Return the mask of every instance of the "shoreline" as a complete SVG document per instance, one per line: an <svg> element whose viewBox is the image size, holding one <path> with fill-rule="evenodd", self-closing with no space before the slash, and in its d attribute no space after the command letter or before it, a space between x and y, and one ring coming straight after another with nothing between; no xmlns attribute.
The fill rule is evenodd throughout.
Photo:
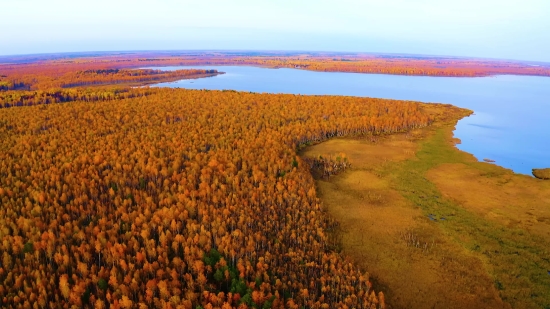
<svg viewBox="0 0 550 309"><path fill-rule="evenodd" d="M61 87L61 89L84 88L103 87L110 86L133 87L131 88L145 87L156 84L173 82L181 80L192 80L204 78L214 77L220 75L225 74L225 72L218 72L214 73L202 74L192 75L183 77L177 77L169 78L161 80L154 80L139 82L132 82L124 83L126 82L116 83L105 83L85 85L81 85L65 87Z"/></svg>
<svg viewBox="0 0 550 309"><path fill-rule="evenodd" d="M458 120L468 114L464 111L423 129L379 138L376 142L347 138L334 139L302 150L299 155L306 156L343 151L353 164L353 168L328 180L316 178L317 190L329 216L340 222L339 236L343 252L368 272L390 301L391 308L429 308L436 307L457 308L471 307L502 308L518 307L518 301L513 297L520 286L539 292L550 280L543 276L550 263L539 258L541 269L534 268L530 261L534 252L541 254L550 243L550 215L550 184L490 163L480 162L472 155L457 148L453 130ZM540 295L527 301L531 307L550 302L550 297ZM532 283L526 286L509 275L519 273ZM503 242L494 242L495 237Z"/></svg>
<svg viewBox="0 0 550 309"><path fill-rule="evenodd" d="M471 131L466 131L468 123L473 122L483 123L486 119L481 116L481 113L477 113L478 109L484 110L479 104L468 104L461 98L457 98L457 102L451 103L459 107L467 108L473 111L470 118L465 118L461 119L455 131L464 141L463 145L458 147L474 155L481 161L485 158L495 159L494 164L510 169L528 176L532 176L531 172L531 168L540 165L541 158L537 157L526 165L522 165L520 160L522 160L516 153L510 152L507 153L505 148L503 153L504 157L494 158L495 155L499 155L499 153L494 153L486 150L481 143L477 141L486 139L478 137L478 134L484 134L488 131L477 128L475 133L467 133ZM386 93L377 93L375 89L367 94L352 92L352 95L340 94L329 94L340 96L351 96L367 98L369 97L396 100L408 100L404 98L397 96L392 97ZM429 100L429 98L422 99L422 94L421 97L412 95L412 100L407 101L416 101L424 103L435 104L449 103L453 97L447 97L448 101L441 101L446 98L430 98L442 100ZM220 90L226 82L221 82L208 81L204 87L216 88L219 83ZM262 69L267 67L251 65L233 65L233 67L238 68ZM243 70L245 71L237 70L233 71L242 74L248 74L248 76L256 74L263 74L260 72ZM509 139L500 135L503 141L496 146L509 147ZM282 89L282 93L296 93L299 91L292 91L292 88L286 87L277 87ZM272 93L280 93L276 90L271 92L269 88L264 90L259 91L252 89L250 91ZM214 65L210 66L204 66L201 68L210 68L223 70L219 65ZM188 85L178 85L177 87L189 89L197 89ZM266 73L268 77L267 80L278 80L277 75L272 75L276 77L270 78L270 73ZM499 114L495 116L500 120L509 115L504 113L503 115ZM334 72L318 72L310 71L313 73L336 73ZM307 95L324 95L322 94L312 94L309 91ZM184 66L181 68L193 68L193 66ZM541 146L535 146L539 152ZM231 69L227 68L226 70L231 73ZM407 78L411 76L403 76L403 78ZM366 79L366 83L372 79ZM241 91L248 91L242 88ZM536 140L540 140L540 135ZM469 141L471 137L474 141ZM355 74L363 74L361 73L352 73ZM156 87L153 83L152 87ZM168 87L171 85L163 85Z"/></svg>

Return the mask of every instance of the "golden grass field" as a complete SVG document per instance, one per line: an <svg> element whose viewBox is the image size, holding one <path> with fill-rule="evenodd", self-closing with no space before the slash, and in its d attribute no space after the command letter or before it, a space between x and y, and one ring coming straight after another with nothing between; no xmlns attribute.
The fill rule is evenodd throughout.
<svg viewBox="0 0 550 309"><path fill-rule="evenodd" d="M443 110L453 109L448 106L425 106L439 116L435 125L407 133L358 139L333 139L302 150L302 156L316 156L326 154L345 153L353 165L351 169L328 180L317 177L316 181L318 193L328 213L340 223L337 233L344 253L370 273L376 287L385 293L391 308L550 308L550 182L518 174L495 165L478 161L471 155L457 150L452 132L458 119L467 115L467 111L456 109L447 118L443 118Z"/></svg>

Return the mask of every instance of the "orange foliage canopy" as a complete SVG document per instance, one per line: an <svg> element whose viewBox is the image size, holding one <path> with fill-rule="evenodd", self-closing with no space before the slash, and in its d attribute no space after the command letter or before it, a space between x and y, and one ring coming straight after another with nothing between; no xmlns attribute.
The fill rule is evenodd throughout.
<svg viewBox="0 0 550 309"><path fill-rule="evenodd" d="M35 300L47 307L94 304L100 308L107 303L125 308L137 306L163 307L168 301L173 307L194 308L198 305L231 308L270 305L274 308L293 307L367 307L378 302L366 275L332 251L326 231L330 225L315 194L314 183L307 165L295 154L298 145L337 136L391 133L428 125L431 121L419 103L350 97L316 97L243 93L230 91L194 91L178 89L126 89L127 98L90 102L78 100L71 103L0 109L0 255L2 259L0 305L14 308Z"/></svg>
<svg viewBox="0 0 550 309"><path fill-rule="evenodd" d="M183 79L193 79L214 76L221 73L216 70L200 70L196 69L184 70L166 71L147 69L118 69L115 61L101 64L88 63L81 65L68 65L56 63L38 63L19 65L0 65L0 87L0 91L13 90L48 90L60 88L67 88L81 86L96 86L121 84L138 86L152 83L165 82Z"/></svg>
<svg viewBox="0 0 550 309"><path fill-rule="evenodd" d="M55 89L30 91L14 90L0 92L0 108L28 106L76 101L94 102L97 101L112 101L149 95L153 91L146 89L136 89L131 91L127 88L107 87L95 87L97 88L77 89Z"/></svg>

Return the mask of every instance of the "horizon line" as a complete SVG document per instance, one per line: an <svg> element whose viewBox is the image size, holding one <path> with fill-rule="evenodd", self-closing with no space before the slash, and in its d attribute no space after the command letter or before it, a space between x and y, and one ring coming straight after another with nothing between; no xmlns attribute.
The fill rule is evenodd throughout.
<svg viewBox="0 0 550 309"><path fill-rule="evenodd" d="M543 64L550 65L550 62L545 61L502 58L493 58L474 56L462 56L444 55L426 54L404 53L377 52L369 51L339 51L317 50L304 50L298 49L294 50L288 49L289 50L253 49L179 49L141 50L114 50L110 51L106 50L88 51L66 51L38 53L29 53L0 55L0 64L8 64L1 61L4 58L16 58L54 56L61 58L72 55L76 56L81 55L84 57L92 57L100 55L86 55L93 54L114 55L118 53L122 54L155 53L161 53L178 52L182 53L199 52L213 52L226 53L243 52L266 53L271 53L276 55L279 53L308 53L313 55L326 53L327 54L369 55L390 56L413 56L425 58L442 58L465 59L500 61ZM46 59L36 59L37 61Z"/></svg>

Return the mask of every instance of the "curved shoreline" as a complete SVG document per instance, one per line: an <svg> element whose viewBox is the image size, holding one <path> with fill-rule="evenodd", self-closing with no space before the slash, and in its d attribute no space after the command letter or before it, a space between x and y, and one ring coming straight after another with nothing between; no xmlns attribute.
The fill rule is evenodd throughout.
<svg viewBox="0 0 550 309"><path fill-rule="evenodd" d="M493 164L477 161L474 156L456 148L452 132L457 120L467 114L463 113L439 122L430 127L408 133L380 138L375 142L353 139L331 140L304 150L301 154L307 156L333 152L345 152L353 165L352 169L329 180L315 179L318 193L329 215L341 223L340 236L343 252L367 271L389 299L393 308L430 308L434 306L449 308L507 308L520 306L535 307L550 303L550 298L542 292L550 281L545 274L550 262L539 258L550 243L550 213L550 183L520 174ZM537 297L519 300L514 298L519 289L527 289ZM515 279L516 274L525 279Z"/></svg>
<svg viewBox="0 0 550 309"><path fill-rule="evenodd" d="M216 68L227 72L228 76L218 79L200 81L194 84L182 83L161 86L180 87L192 89L234 89L240 91L305 94L310 95L336 95L387 98L425 102L444 102L474 110L476 113L459 121L454 134L464 142L458 148L471 153L481 160L488 158L495 160L496 164L530 176L532 167L546 165L545 159L536 154L546 151L542 130L533 131L526 133L519 120L511 122L505 119L523 114L520 105L516 104L522 95L515 90L511 92L513 99L498 110L491 107L501 100L501 96L486 98L493 92L516 83L515 79L504 77L498 80L486 78L472 79L438 79L434 77L419 77L363 74L357 73L343 73L325 74L295 69L275 70L265 70L261 67L245 66L231 66L225 67L207 66L201 68ZM533 100L533 125L541 121L537 115L542 115L541 105ZM309 81L302 86L290 86L303 79ZM521 138L526 134L530 134L532 140L540 141L535 144L527 139ZM488 93L476 93L481 87L491 89ZM519 153L514 149L531 149L525 153ZM454 92L456 88L464 89L464 94ZM530 82L522 77L520 86ZM435 95L431 93L432 87L439 88ZM418 87L413 91L408 90L412 84ZM322 91L311 87L314 82ZM238 79L229 77L233 74L239 74ZM257 80L261 82L261 86L257 84ZM194 66L186 68L198 68Z"/></svg>

